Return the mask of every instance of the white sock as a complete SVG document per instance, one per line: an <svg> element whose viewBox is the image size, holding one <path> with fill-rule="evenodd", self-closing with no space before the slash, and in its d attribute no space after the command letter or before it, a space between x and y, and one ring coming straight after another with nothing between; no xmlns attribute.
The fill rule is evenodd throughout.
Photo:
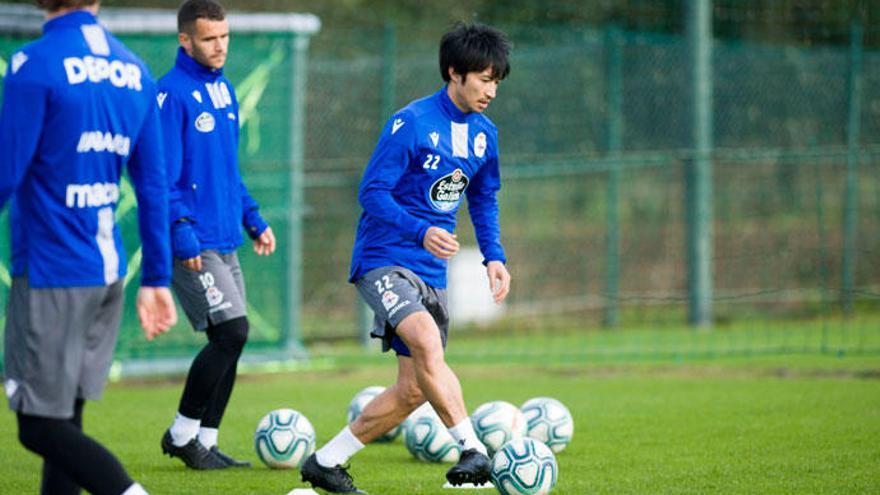
<svg viewBox="0 0 880 495"><path fill-rule="evenodd" d="M184 416L178 412L173 423L170 428L173 444L179 447L186 445L191 440L197 436L199 432L200 423L201 419L194 419Z"/></svg>
<svg viewBox="0 0 880 495"><path fill-rule="evenodd" d="M120 495L148 495L148 493L139 483L134 483Z"/></svg>
<svg viewBox="0 0 880 495"><path fill-rule="evenodd" d="M487 450L485 446L477 437L470 419L471 418L467 417L456 425L448 429L449 432L462 449L462 451L472 449L476 449L480 452L487 455Z"/></svg>
<svg viewBox="0 0 880 495"><path fill-rule="evenodd" d="M218 434L219 432L217 428L200 427L198 433L198 437L200 442L205 448L209 449L216 445L217 445Z"/></svg>
<svg viewBox="0 0 880 495"><path fill-rule="evenodd" d="M319 464L324 467L333 467L339 465L343 465L355 454L365 446L363 445L351 431L349 427L347 426L329 442L316 452L316 459Z"/></svg>

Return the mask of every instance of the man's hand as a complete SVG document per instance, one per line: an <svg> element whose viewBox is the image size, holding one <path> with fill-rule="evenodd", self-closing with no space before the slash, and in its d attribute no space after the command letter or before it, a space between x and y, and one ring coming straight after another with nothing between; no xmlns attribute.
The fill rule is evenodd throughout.
<svg viewBox="0 0 880 495"><path fill-rule="evenodd" d="M491 261L487 263L487 274L489 279L490 289L493 295L494 300L496 304L503 302L510 290L510 286L511 278L504 264L499 261Z"/></svg>
<svg viewBox="0 0 880 495"><path fill-rule="evenodd" d="M276 240L271 227L267 227L260 235L259 237L254 240L254 252L258 255L263 256L263 255L267 256L275 252L276 246Z"/></svg>
<svg viewBox="0 0 880 495"><path fill-rule="evenodd" d="M136 306L138 317L146 339L150 341L156 336L166 332L177 323L177 311L170 290L166 287L141 287L137 295Z"/></svg>
<svg viewBox="0 0 880 495"><path fill-rule="evenodd" d="M202 268L202 261L200 256L195 256L197 257L190 258L182 261L182 263L186 268L196 272L200 272Z"/></svg>
<svg viewBox="0 0 880 495"><path fill-rule="evenodd" d="M455 235L441 228L432 226L426 232L423 241L423 245L430 253L439 258L447 260L454 256L458 251L460 246Z"/></svg>

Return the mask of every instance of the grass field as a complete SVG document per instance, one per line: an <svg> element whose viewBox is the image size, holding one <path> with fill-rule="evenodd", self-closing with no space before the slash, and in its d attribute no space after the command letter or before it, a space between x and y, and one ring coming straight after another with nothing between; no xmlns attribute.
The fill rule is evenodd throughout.
<svg viewBox="0 0 880 495"><path fill-rule="evenodd" d="M680 364L546 366L458 365L470 411L484 401L503 399L518 405L533 396L550 395L563 401L572 411L576 423L573 443L558 456L560 475L555 495L692 493L847 494L880 493L880 358L797 356L736 358ZM231 453L255 462L255 469L204 473L186 470L180 462L160 455L159 438L173 416L181 387L181 379L130 381L111 385L102 401L87 405L84 427L120 456L132 475L154 494L284 494L301 484L296 471L272 471L260 465L252 448L252 433L260 417L274 407L292 407L305 413L315 425L320 446L343 426L347 402L359 389L372 384L388 384L393 378L393 357L384 365L356 366L278 374L248 374L240 379L221 432L221 446ZM353 459L350 469L358 485L373 495L448 494L441 486L447 465L430 465L413 460L399 439L393 443L370 445ZM16 441L14 414L0 413L0 494L37 493L41 468L38 458L24 450Z"/></svg>

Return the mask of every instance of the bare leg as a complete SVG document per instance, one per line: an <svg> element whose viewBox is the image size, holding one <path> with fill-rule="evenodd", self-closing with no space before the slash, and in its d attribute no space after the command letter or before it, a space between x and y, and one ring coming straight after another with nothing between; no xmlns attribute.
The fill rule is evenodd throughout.
<svg viewBox="0 0 880 495"><path fill-rule="evenodd" d="M417 382L413 359L405 356L398 356L398 373L397 382L388 388L368 403L355 421L351 424L350 429L360 442L366 444L400 424L411 412L425 401L424 397Z"/></svg>
<svg viewBox="0 0 880 495"><path fill-rule="evenodd" d="M439 329L433 317L427 311L418 311L406 317L396 328L397 334L411 351L415 374L418 386L426 399L430 402L446 426L451 428L467 418L461 386L457 377L446 362Z"/></svg>

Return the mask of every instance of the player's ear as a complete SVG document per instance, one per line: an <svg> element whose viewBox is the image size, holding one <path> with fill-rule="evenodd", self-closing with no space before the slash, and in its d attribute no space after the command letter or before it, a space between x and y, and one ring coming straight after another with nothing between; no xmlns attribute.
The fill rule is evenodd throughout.
<svg viewBox="0 0 880 495"><path fill-rule="evenodd" d="M448 68L448 72L450 79L450 81L457 83L455 84L460 84L461 82L461 76L457 73L456 73L454 68L451 66L449 67Z"/></svg>
<svg viewBox="0 0 880 495"><path fill-rule="evenodd" d="M182 32L178 32L178 38L180 46L182 46L187 53L191 53L191 38L188 33Z"/></svg>

